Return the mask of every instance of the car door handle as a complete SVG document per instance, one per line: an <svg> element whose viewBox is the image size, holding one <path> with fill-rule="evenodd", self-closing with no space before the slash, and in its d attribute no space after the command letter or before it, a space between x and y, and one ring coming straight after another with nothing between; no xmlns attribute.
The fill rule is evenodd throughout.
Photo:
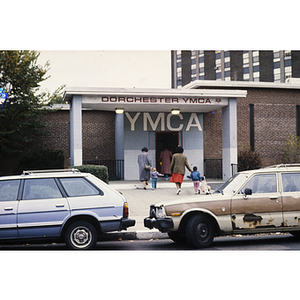
<svg viewBox="0 0 300 300"><path fill-rule="evenodd" d="M270 200L278 200L278 196L270 196Z"/></svg>
<svg viewBox="0 0 300 300"><path fill-rule="evenodd" d="M66 205L62 204L56 204L56 207L64 207Z"/></svg>
<svg viewBox="0 0 300 300"><path fill-rule="evenodd" d="M4 210L7 211L13 210L13 207L5 207Z"/></svg>

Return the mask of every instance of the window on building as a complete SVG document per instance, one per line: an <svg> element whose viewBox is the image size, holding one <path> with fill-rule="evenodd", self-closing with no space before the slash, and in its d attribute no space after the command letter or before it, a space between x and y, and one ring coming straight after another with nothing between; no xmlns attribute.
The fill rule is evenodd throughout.
<svg viewBox="0 0 300 300"><path fill-rule="evenodd" d="M249 51L243 51L243 80L245 81L249 81L250 79L250 55Z"/></svg>
<svg viewBox="0 0 300 300"><path fill-rule="evenodd" d="M177 75L176 73L177 83L177 88L181 87L182 85L182 75L181 58L181 52L179 49L176 53L176 71Z"/></svg>
<svg viewBox="0 0 300 300"><path fill-rule="evenodd" d="M197 73L196 58L196 53L198 52L194 51L191 51L191 81L195 81L197 78Z"/></svg>
<svg viewBox="0 0 300 300"><path fill-rule="evenodd" d="M199 54L199 78L200 80L204 80L205 75L204 68L204 51L202 50L198 52Z"/></svg>
<svg viewBox="0 0 300 300"><path fill-rule="evenodd" d="M284 53L284 76L285 80L292 77L292 71L291 54L291 50L285 50Z"/></svg>

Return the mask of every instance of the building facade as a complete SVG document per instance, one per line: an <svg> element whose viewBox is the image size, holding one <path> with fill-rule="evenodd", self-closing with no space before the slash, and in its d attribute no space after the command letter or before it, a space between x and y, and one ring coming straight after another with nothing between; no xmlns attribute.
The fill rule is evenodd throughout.
<svg viewBox="0 0 300 300"><path fill-rule="evenodd" d="M180 88L191 82L198 80L235 81L275 82L285 83L291 78L300 78L300 51L283 50L277 51L265 51L210 51L201 50L197 51L172 51L172 88Z"/></svg>
<svg viewBox="0 0 300 300"><path fill-rule="evenodd" d="M261 155L263 166L282 163L282 153L288 134L300 136L300 70L299 51L172 51L173 69L173 89L152 89L70 88L66 88L64 98L69 104L62 109L46 116L53 134L44 141L45 145L59 149L64 148L67 167L86 163L114 163L107 166L120 174L119 178L130 180L138 180L139 176L138 172L137 157L143 147L148 147L153 166L160 170L159 157L163 148L169 148L173 153L178 145L182 145L191 166L197 166L201 173L209 177L228 179L234 172L232 165L237 164L237 152L245 146L249 146ZM122 166L116 165L120 161ZM177 110L177 115L172 113Z"/></svg>

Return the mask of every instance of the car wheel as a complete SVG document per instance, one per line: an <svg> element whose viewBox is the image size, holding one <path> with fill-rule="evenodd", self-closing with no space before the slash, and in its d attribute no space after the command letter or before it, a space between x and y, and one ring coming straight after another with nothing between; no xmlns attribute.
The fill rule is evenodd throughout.
<svg viewBox="0 0 300 300"><path fill-rule="evenodd" d="M300 231L293 231L288 233L292 234L294 236L295 238L300 239Z"/></svg>
<svg viewBox="0 0 300 300"><path fill-rule="evenodd" d="M186 236L185 236L184 232L172 231L173 232L168 232L168 234L169 238L175 242L175 243L182 244L186 244L187 242Z"/></svg>
<svg viewBox="0 0 300 300"><path fill-rule="evenodd" d="M68 248L72 249L85 250L92 249L95 245L97 241L97 232L93 225L87 222L81 221L83 222L76 222L70 225L67 229L65 233L65 241Z"/></svg>
<svg viewBox="0 0 300 300"><path fill-rule="evenodd" d="M186 236L189 243L190 244L194 247L199 248L209 247L212 243L214 238L214 227L212 223L209 219L208 217L199 214L199 215L192 216L188 222L186 228Z"/></svg>

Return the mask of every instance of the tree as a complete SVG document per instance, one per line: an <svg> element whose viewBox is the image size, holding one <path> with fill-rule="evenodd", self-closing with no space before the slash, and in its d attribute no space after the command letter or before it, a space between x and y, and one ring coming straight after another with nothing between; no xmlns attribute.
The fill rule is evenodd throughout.
<svg viewBox="0 0 300 300"><path fill-rule="evenodd" d="M283 160L284 163L300 163L300 137L289 134L287 137L285 147L282 152Z"/></svg>
<svg viewBox="0 0 300 300"><path fill-rule="evenodd" d="M37 60L40 54L36 51L0 51L0 85L7 94L7 99L0 107L0 158L14 155L31 146L41 135L46 134L46 125L42 120L42 114L46 112L41 108L50 101L54 96L49 97L46 93L39 94L39 83L47 79L46 73L49 69L49 65L48 61L44 66L37 65Z"/></svg>
<svg viewBox="0 0 300 300"><path fill-rule="evenodd" d="M255 151L252 151L250 145L245 145L247 146L240 146L240 150L238 152L238 170L241 171L250 170L260 168L262 167L262 162L259 153Z"/></svg>

